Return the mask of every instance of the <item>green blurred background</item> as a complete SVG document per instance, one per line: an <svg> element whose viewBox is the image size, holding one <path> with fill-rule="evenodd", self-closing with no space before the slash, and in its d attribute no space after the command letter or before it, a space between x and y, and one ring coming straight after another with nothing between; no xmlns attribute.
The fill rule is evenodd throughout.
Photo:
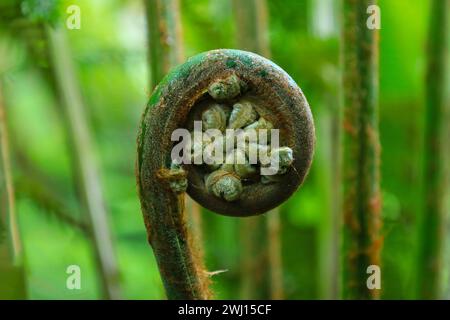
<svg viewBox="0 0 450 320"><path fill-rule="evenodd" d="M60 4L60 19L66 19L65 8L72 3L81 7L81 29L67 32L94 146L119 265L122 296L127 299L163 299L165 294L151 249L148 245L136 189L134 166L136 151L135 141L140 117L149 96L145 8L141 0L72 0ZM87 220L78 202L64 120L50 84L35 65L46 64L27 50L26 39L10 32L8 23L2 20L0 32L0 59L7 62L2 74L12 159L17 212L24 249L27 288L30 299L102 299L99 276L89 238L78 228L58 218L59 209L76 221ZM289 73L302 89L310 103L316 126L317 142L314 161L308 177L302 188L280 208L284 292L287 299L317 299L330 297L330 282L338 282L339 275L331 265L339 263L330 248L335 248L332 235L339 227L332 218L336 208L334 196L333 171L338 163L334 155L336 115L340 104L339 35L339 2L323 0L268 0L270 47L273 61ZM382 149L383 238L382 267L382 299L412 299L416 289L415 262L418 246L418 223L423 199L422 158L424 99L425 46L429 7L428 0L380 0L382 28L380 34L380 133ZM181 0L180 7L186 57L215 48L237 48L235 20L231 0ZM202 211L206 265L210 271L225 269L229 270L213 277L213 288L218 298L240 298L239 257L241 248L238 238L237 219L222 216ZM72 264L80 265L82 275L82 290L66 290L66 267ZM43 181L52 195L47 201L33 195L36 180ZM446 297L450 297L448 282L448 258L444 278ZM47 202L63 203L57 210Z"/></svg>

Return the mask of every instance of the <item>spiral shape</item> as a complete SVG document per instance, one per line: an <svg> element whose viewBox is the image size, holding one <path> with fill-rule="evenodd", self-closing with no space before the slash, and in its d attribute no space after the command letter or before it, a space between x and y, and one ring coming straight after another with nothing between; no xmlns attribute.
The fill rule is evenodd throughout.
<svg viewBox="0 0 450 320"><path fill-rule="evenodd" d="M280 148L287 148L281 154L280 162L287 163L282 169L282 175L272 178L264 178L255 183L247 183L243 179L239 197L231 197L232 201L228 201L211 190L206 184L208 172L203 168L193 165L182 165L187 174L187 192L195 200L203 206L217 213L234 216L246 216L264 213L284 202L300 186L308 172L312 160L315 139L313 119L307 101L299 87L282 69L267 59L252 53L236 50L221 49L211 51L195 56L169 73L156 88L142 119L141 130L138 140L138 154L137 169L140 192L145 195L147 188L157 188L158 184L153 181L160 169L173 167L170 156L174 143L171 139L172 132L178 128L185 128L191 131L193 120L201 121L210 128L215 127L222 131L226 128L279 129L280 137ZM237 170L245 176L247 168L240 166ZM217 170L221 166L213 164L208 167ZM161 188L175 192L162 183ZM171 181L171 187L179 185ZM234 172L232 177L241 175Z"/></svg>

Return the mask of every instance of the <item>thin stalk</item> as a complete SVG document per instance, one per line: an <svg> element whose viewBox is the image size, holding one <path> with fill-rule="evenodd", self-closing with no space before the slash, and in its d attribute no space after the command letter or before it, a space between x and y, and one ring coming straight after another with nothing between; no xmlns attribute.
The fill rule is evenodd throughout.
<svg viewBox="0 0 450 320"><path fill-rule="evenodd" d="M269 239L266 238L268 234L268 226L266 216L253 217L243 218L239 225L239 235L242 246L240 252L240 262L241 266L240 275L240 298L245 300L254 299L266 299L270 298L269 288L270 284L268 271L268 255L269 251L267 247Z"/></svg>
<svg viewBox="0 0 450 320"><path fill-rule="evenodd" d="M148 37L148 57L150 69L150 74L149 81L151 92L162 79L167 74L171 68L183 62L185 57L184 52L182 27L179 0L145 0L146 5ZM199 205L188 196L185 201L186 205L186 211L192 226L192 230L196 236L197 243L200 251L202 240L201 215L201 209Z"/></svg>
<svg viewBox="0 0 450 320"><path fill-rule="evenodd" d="M64 200L64 195L58 190L56 190L46 183L47 179L41 180L38 178L41 174L36 174L34 168L25 168L21 163L20 165L24 175L17 180L16 187L18 194L25 196L31 199L39 206L45 209L39 211L43 213L63 224L67 226L80 231L92 241L91 236L92 238L91 230L88 224L81 219L76 217L67 206Z"/></svg>
<svg viewBox="0 0 450 320"><path fill-rule="evenodd" d="M448 59L449 14L450 6L448 0L432 0L429 20L426 80L426 110L424 164L424 175L425 201L423 211L419 258L418 262L419 288L419 296L423 299L440 299L442 292L442 280L444 249L445 219L445 202L444 197L446 193L447 176L445 164L448 159L445 154L445 144L448 144L448 137L444 136L447 131L449 118L446 119L446 90L448 86L446 82L446 74Z"/></svg>
<svg viewBox="0 0 450 320"><path fill-rule="evenodd" d="M76 110L81 108L80 95L76 80L74 79L72 62L67 57L68 49L57 34L62 32L54 32L45 29L43 21L33 22L29 19L23 18L20 3L14 3L7 7L8 11L7 18L11 22L8 26L8 31L21 37L24 41L31 56L49 84L64 106L63 116L67 123L67 135L72 143L72 158L75 165L74 171L84 172L84 174L74 174L75 178L80 179L77 183L82 204L89 217L89 230L85 230L87 235L91 235L90 240L94 248L98 267L102 276L102 285L106 298L116 298L120 297L117 283L118 275L114 254L111 252L112 244L98 242L100 241L110 242L108 226L100 225L106 220L100 188L95 166L89 163L93 161L90 152L90 145L82 146L84 142L90 139L88 133L83 133L86 129L83 112ZM42 192L28 188L39 201L48 201L48 204L61 221L81 229L85 229L85 224L72 219L65 211L63 202L53 201L55 198L50 189ZM70 118L71 107L77 116L76 120ZM50 68L44 67L41 61L50 61ZM58 45L49 45L52 41L51 36L53 32L54 43L59 41ZM47 10L54 10L55 6L49 6ZM59 79L64 79L64 85L59 83ZM82 132L81 136L77 138L77 132ZM79 151L87 151L86 156ZM58 47L61 43L65 48ZM48 16L52 15L49 11ZM63 78L67 75L67 79Z"/></svg>
<svg viewBox="0 0 450 320"><path fill-rule="evenodd" d="M233 0L233 5L235 13L236 25L236 34L238 46L242 49L255 52L267 58L270 58L270 47L268 33L268 13L266 0L249 0L247 1Z"/></svg>
<svg viewBox="0 0 450 320"><path fill-rule="evenodd" d="M379 160L380 154L378 126L378 31L367 28L366 23L368 16L366 12L368 6L376 3L372 0L343 0L342 53L343 91L344 102L343 109L343 211L344 222L343 295L345 299L370 299L379 297L379 289L369 289L367 285L367 268L371 265L380 265L380 252L382 241L380 234L381 220L380 216L381 204L379 181Z"/></svg>
<svg viewBox="0 0 450 320"><path fill-rule="evenodd" d="M245 299L255 298L257 292L262 293L261 298L282 299L284 295L283 288L281 250L279 209L274 209L265 216L251 217L246 219L241 224L241 235L243 244L242 261L242 280L241 297ZM234 0L233 4L235 12L237 42L240 49L256 52L267 58L271 56L268 34L268 14L266 0L252 0L246 1ZM265 269L264 264L268 265L270 279L268 284L264 284L264 274L260 271ZM268 287L270 295L263 295L263 287ZM260 257L257 259L253 258L256 255ZM255 237L255 233L259 235Z"/></svg>
<svg viewBox="0 0 450 320"><path fill-rule="evenodd" d="M326 274L322 283L322 297L325 299L338 299L339 295L339 276L340 268L339 264L340 238L341 221L340 217L341 213L341 152L340 107L334 107L331 112L330 127L330 142L329 147L330 151L329 182L329 209L326 225L322 229L322 241L324 241L324 251L322 265L322 269Z"/></svg>
<svg viewBox="0 0 450 320"><path fill-rule="evenodd" d="M148 49L149 71L150 75L149 79L150 91L153 91L155 87L169 71L173 67L184 61L184 53L182 27L179 0L144 0L146 5L147 25ZM195 246L197 261L203 260L203 246L201 210L201 206L186 194L185 203L185 211L190 222L188 225L193 237L192 245Z"/></svg>
<svg viewBox="0 0 450 320"><path fill-rule="evenodd" d="M51 67L57 90L68 126L68 135L71 139L73 150L72 158L75 162L77 184L84 208L88 216L93 235L96 256L101 270L102 284L105 296L110 299L117 299L121 298L119 283L119 272L108 222L108 216L104 202L104 197L93 149L92 139L86 121L85 110L71 57L71 53L63 29L56 28L52 29L46 29L49 46Z"/></svg>
<svg viewBox="0 0 450 320"><path fill-rule="evenodd" d="M26 290L25 277L23 269L23 253L22 246L16 219L14 191L11 173L10 155L9 150L5 111L3 99L3 85L0 78L0 298L5 299L26 299Z"/></svg>
<svg viewBox="0 0 450 320"><path fill-rule="evenodd" d="M148 55L150 70L150 88L152 89L156 86L172 67L180 63L184 60L184 51L182 37L182 30L179 6L179 0L145 0L147 19Z"/></svg>
<svg viewBox="0 0 450 320"><path fill-rule="evenodd" d="M280 231L281 227L280 218L280 213L278 207L269 212L267 216L268 248L268 256L270 275L270 298L274 300L280 300L284 298L283 275L283 268L281 256L281 242Z"/></svg>
<svg viewBox="0 0 450 320"><path fill-rule="evenodd" d="M185 210L187 214L190 223L188 224L192 234L193 234L193 238L197 252L197 255L199 259L203 260L204 255L203 244L203 226L201 212L201 206L190 197L186 194L185 206Z"/></svg>
<svg viewBox="0 0 450 320"><path fill-rule="evenodd" d="M12 147L12 153L14 161L19 169L20 173L15 180L15 184L18 195L24 195L33 200L36 204L45 209L39 212L46 214L50 217L54 218L61 223L78 230L88 237L92 236L90 227L83 219L76 216L74 210L67 205L65 199L65 194L68 192L61 183L57 183L49 176L34 165L32 161L13 136L10 140ZM89 238L90 242L93 239Z"/></svg>
<svg viewBox="0 0 450 320"><path fill-rule="evenodd" d="M339 80L328 76L329 87L323 92L322 97L326 112L321 114L322 127L326 136L322 144L324 155L320 172L321 189L326 191L326 197L327 205L320 222L318 226L319 246L318 273L319 299L338 299L340 294L339 290L340 274L339 269L340 235L341 225L340 221L341 207L340 199L341 193L340 161L341 153L341 130L340 105L335 103L338 99L338 88L332 84ZM310 22L311 29L313 36L327 41L338 37L337 15L336 8L339 3L334 0L315 0L309 2L311 7Z"/></svg>

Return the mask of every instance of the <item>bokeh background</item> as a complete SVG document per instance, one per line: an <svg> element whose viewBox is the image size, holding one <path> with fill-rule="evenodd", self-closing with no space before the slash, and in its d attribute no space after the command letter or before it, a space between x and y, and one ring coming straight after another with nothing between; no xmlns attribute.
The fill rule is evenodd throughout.
<svg viewBox="0 0 450 320"><path fill-rule="evenodd" d="M73 149L66 130L68 125L56 93L57 88L48 75L49 57L42 53L46 41L36 29L23 27L27 20L39 18L39 11L28 12L26 3L19 12L7 8L20 1L2 0L0 4L0 61L3 97L7 120L17 214L24 251L25 275L28 299L100 299L105 297L89 231L86 213L80 202ZM64 23L68 15L64 10L73 3L81 8L81 30L65 30L81 95L95 161L98 170L119 270L120 295L126 299L164 299L165 295L153 254L147 240L136 189L134 170L136 151L135 141L141 114L150 95L145 5L142 0L64 0L59 3L59 15L50 18L54 24ZM337 129L340 101L340 1L324 0L267 0L268 36L272 60L290 74L302 89L310 103L316 126L317 142L314 161L308 177L302 188L280 208L281 229L282 285L286 299L308 299L335 298L339 280L339 247L340 223L336 192L339 184L335 174L339 166ZM383 208L382 299L411 299L417 297L417 252L419 244L418 222L423 210L423 159L425 50L430 0L380 0L382 27L380 31L380 129ZM232 0L180 0L184 53L188 57L207 50L219 48L239 48L235 13ZM205 260L209 270L229 270L212 277L216 298L242 298L242 259L238 219L216 215L205 210L201 212ZM82 274L82 290L68 290L66 268L73 264L80 265ZM448 273L449 259L446 251L443 285L445 297L449 298ZM446 203L449 208L450 198L447 192Z"/></svg>

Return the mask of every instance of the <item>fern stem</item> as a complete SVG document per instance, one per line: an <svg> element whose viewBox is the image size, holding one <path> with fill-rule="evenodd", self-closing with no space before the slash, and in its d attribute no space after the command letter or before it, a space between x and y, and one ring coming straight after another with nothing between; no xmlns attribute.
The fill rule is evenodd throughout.
<svg viewBox="0 0 450 320"><path fill-rule="evenodd" d="M242 260L242 270L241 279L242 283L241 294L241 298L248 299L259 297L264 298L280 299L284 296L283 289L281 250L279 209L274 209L265 216L259 216L246 218L240 225L243 245ZM271 55L268 34L268 13L266 0L252 0L246 1L234 0L233 5L235 13L237 43L239 48L257 53L269 59ZM265 269L264 265L268 265L269 279L268 283L264 283L264 271ZM265 286L269 288L270 294L265 293ZM254 260L255 255L260 258Z"/></svg>
<svg viewBox="0 0 450 320"><path fill-rule="evenodd" d="M274 300L280 300L284 298L283 275L283 267L281 253L281 231L280 210L277 208L270 211L267 215L267 222L268 244L268 257L270 273L270 298Z"/></svg>
<svg viewBox="0 0 450 320"><path fill-rule="evenodd" d="M51 67L57 90L68 126L68 135L72 142L76 173L80 195L82 199L82 203L88 215L95 245L95 253L101 270L102 284L105 296L110 299L119 299L121 296L120 292L118 267L112 241L112 236L110 232L106 208L104 203L103 192L93 150L92 141L85 117L85 109L76 77L71 55L63 29L57 28L53 29L47 28L47 35L49 46Z"/></svg>
<svg viewBox="0 0 450 320"><path fill-rule="evenodd" d="M363 299L378 298L379 290L372 290L367 287L367 268L371 265L380 265L380 255L381 241L380 232L381 220L380 216L381 204L379 181L379 163L378 108L378 31L369 29L366 25L368 17L367 10L368 6L376 2L371 0L343 0L343 15L342 38L343 46L342 55L344 107L343 134L344 143L343 148L343 188L344 234L343 296L347 299Z"/></svg>
<svg viewBox="0 0 450 320"><path fill-rule="evenodd" d="M148 236L148 240L153 249L168 299L206 299L210 297L207 275L188 227L184 201L185 195L175 193L168 188L167 182L157 177L160 170L167 167L167 155L170 155L171 144L161 143L164 137L169 137L177 124L170 122L178 111L168 107L164 108L158 108L150 104L143 116L140 132L138 138L138 157L136 171L141 207ZM166 127L161 127L161 123L167 123Z"/></svg>
<svg viewBox="0 0 450 320"><path fill-rule="evenodd" d="M428 48L427 53L428 61L426 73L426 121L425 125L424 176L425 198L420 237L420 249L418 265L419 285L420 291L419 296L423 299L440 299L442 291L443 249L444 241L445 223L444 200L447 174L445 164L448 159L445 155L445 143L448 143L448 137L445 137L449 119L446 113L446 90L448 86L446 82L446 73L448 61L449 15L450 6L448 0L432 0L431 6L428 35Z"/></svg>
<svg viewBox="0 0 450 320"><path fill-rule="evenodd" d="M178 0L145 0L147 20L148 48L148 55L150 70L150 87L152 91L155 87L169 71L170 69L184 60L184 52L181 20ZM188 273L186 281L191 282L198 270L203 274L203 267L202 263L203 253L202 246L201 209L199 205L185 194L185 199L179 201L185 208L179 208L180 211L176 219L180 219L174 223L186 226L182 234L175 241L179 242L188 241L192 253L180 252L180 260L184 266L183 268L194 268L192 276ZM172 287L170 281L165 280L166 261L159 261L160 270L164 282L166 286L167 295L169 299L187 298L188 299L204 299L210 297L204 284L199 287L195 284L183 289ZM158 260L158 244L150 242L154 249ZM146 224L150 239L150 232L151 225ZM201 282L195 281L193 282L198 284ZM177 251L183 248L178 247ZM190 224L186 223L189 219ZM149 218L148 223L151 223Z"/></svg>
<svg viewBox="0 0 450 320"><path fill-rule="evenodd" d="M146 6L149 54L148 54L150 70L150 88L153 89L170 69L172 67L182 62L184 58L184 52L182 38L182 31L179 4L179 0L145 0Z"/></svg>
<svg viewBox="0 0 450 320"><path fill-rule="evenodd" d="M26 299L26 293L25 276L23 268L23 251L16 218L14 191L11 173L11 167L8 140L5 109L3 99L3 86L2 79L0 79L0 299Z"/></svg>
<svg viewBox="0 0 450 320"><path fill-rule="evenodd" d="M164 75L168 73L171 68L183 62L184 56L183 36L179 0L145 0L146 7L148 38L148 55L150 70L149 84L151 91L161 81ZM203 252L202 247L203 236L202 238L201 207L195 201L186 195L186 210L188 218L191 222L192 230L195 235L196 243L198 250Z"/></svg>

